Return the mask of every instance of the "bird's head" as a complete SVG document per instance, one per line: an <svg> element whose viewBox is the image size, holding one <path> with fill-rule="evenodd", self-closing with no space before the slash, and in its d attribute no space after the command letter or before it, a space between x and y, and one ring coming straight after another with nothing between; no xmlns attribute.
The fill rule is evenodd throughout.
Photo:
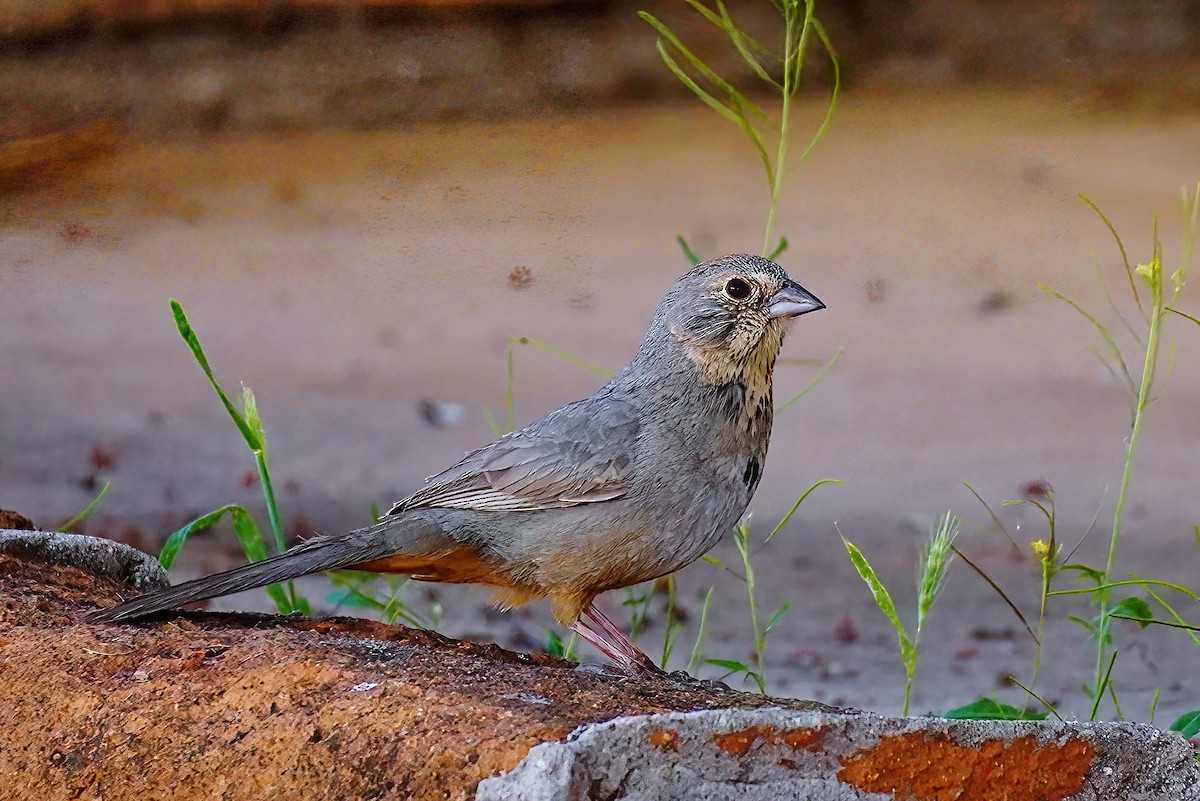
<svg viewBox="0 0 1200 801"><path fill-rule="evenodd" d="M701 264L679 279L663 301L666 327L680 344L686 354L710 381L725 383L749 371L770 373L791 320L799 315L825 308L823 303L791 278L779 264L758 256L737 254Z"/></svg>

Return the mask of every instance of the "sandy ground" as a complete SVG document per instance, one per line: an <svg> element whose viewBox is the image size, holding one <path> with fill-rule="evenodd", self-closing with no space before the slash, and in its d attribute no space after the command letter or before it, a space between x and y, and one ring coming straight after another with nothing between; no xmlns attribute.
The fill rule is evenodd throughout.
<svg viewBox="0 0 1200 801"><path fill-rule="evenodd" d="M275 479L289 532L340 530L367 522L371 502L386 505L491 436L479 408L503 409L506 336L529 336L614 368L632 353L657 298L685 266L673 238L682 232L704 256L760 248L766 196L758 166L732 128L697 108L682 105L495 122L433 123L397 131L224 136L177 142L129 141L78 175L0 195L0 500L49 528L90 501L95 478L114 487L84 531L120 537L150 549L189 517L228 502L259 503L246 450L173 329L166 298L181 299L226 386L252 385L267 423ZM834 525L876 562L909 618L913 566L923 530L947 508L968 518L959 544L1033 614L1036 580L960 482L968 481L996 506L1043 478L1057 490L1062 538L1073 542L1100 508L1100 525L1079 558L1101 562L1129 418L1124 392L1085 349L1095 338L1086 321L1036 288L1045 282L1104 312L1093 257L1120 289L1119 255L1100 221L1074 195L1085 191L1109 213L1136 259L1146 259L1154 211L1172 264L1178 253L1178 188L1200 179L1200 111L1096 113L1056 96L864 92L847 97L829 137L793 178L781 218L792 247L780 260L829 307L798 322L776 382L780 399L804 387L816 369L799 361L846 353L829 381L780 417L752 519L759 538L813 480L835 476L846 484L819 489L779 538L756 554L761 607L793 606L769 640L768 684L771 692L895 712L904 685L892 635L848 561ZM1136 473L1120 570L1196 583L1199 331L1182 326L1170 389L1152 409ZM991 589L959 562L924 634L913 710L942 710L990 692L1020 704L1022 692L1002 685L1008 672L1028 681L1033 644ZM1121 630L1116 684L1125 714L1145 721L1156 687L1160 720L1200 705L1194 645L1180 632ZM692 617L673 664L685 663L703 592L716 584L706 656L744 659L751 648L743 583L702 562L681 574L682 601ZM480 590L413 587L412 604L441 603L443 632L527 648L542 638L550 619L541 607L506 618L486 611ZM1079 685L1091 672L1092 650L1067 614L1088 615L1082 603L1055 608L1038 690L1071 714L1087 715ZM543 352L523 348L516 356L515 418L522 423L595 388L598 378ZM226 531L185 550L179 577L234 564ZM421 400L461 403L467 415L457 427L431 427L418 410ZM1045 535L1035 512L1017 507L1001 514L1022 543ZM264 608L257 593L222 602L222 608ZM509 276L523 267L533 280L515 288ZM645 643L656 650L661 628L652 626ZM727 542L716 555L737 559Z"/></svg>

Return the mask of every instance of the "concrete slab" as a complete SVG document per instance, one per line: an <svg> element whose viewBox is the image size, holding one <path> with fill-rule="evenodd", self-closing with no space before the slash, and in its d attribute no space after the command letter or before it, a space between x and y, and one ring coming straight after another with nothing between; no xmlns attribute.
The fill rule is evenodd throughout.
<svg viewBox="0 0 1200 801"><path fill-rule="evenodd" d="M844 714L776 709L726 709L629 717L581 727L564 742L537 745L512 772L480 782L476 801L573 801L577 799L746 801L875 799L1049 801L1117 799L1167 801L1200 798L1200 769L1191 746L1178 735L1139 724L987 721L955 721L931 718L887 718L867 713Z"/></svg>

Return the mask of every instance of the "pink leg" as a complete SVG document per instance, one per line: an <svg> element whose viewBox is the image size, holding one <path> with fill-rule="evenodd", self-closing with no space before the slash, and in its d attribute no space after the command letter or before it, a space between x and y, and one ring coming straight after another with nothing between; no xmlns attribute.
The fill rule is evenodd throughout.
<svg viewBox="0 0 1200 801"><path fill-rule="evenodd" d="M625 654L618 650L599 634L593 630L581 619L572 624L569 628L626 671L636 671L638 665Z"/></svg>
<svg viewBox="0 0 1200 801"><path fill-rule="evenodd" d="M581 618L571 628L624 668L652 674L660 674L664 672L610 620L592 604L583 610L583 616L590 620L594 627Z"/></svg>

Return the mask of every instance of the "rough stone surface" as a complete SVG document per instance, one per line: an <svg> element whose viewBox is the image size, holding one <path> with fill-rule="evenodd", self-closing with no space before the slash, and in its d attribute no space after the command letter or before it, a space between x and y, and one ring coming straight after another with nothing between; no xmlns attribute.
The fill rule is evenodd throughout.
<svg viewBox="0 0 1200 801"><path fill-rule="evenodd" d="M98 538L64 533L0 529L0 555L8 555L27 562L74 567L123 587L131 587L146 591L168 586L169 582L165 573L155 558L124 544Z"/></svg>
<svg viewBox="0 0 1200 801"><path fill-rule="evenodd" d="M337 798L465 799L473 797L479 780L514 767L533 745L563 738L580 725L624 715L724 706L789 705L797 710L818 705L735 692L679 678L646 681L541 655L528 656L409 629L352 619L296 620L272 616L192 613L143 625L93 625L80 622L85 613L126 593L127 562L97 558L97 554L127 554L132 550L84 537L6 532L0 548L0 797L5 801L75 799L190 799ZM87 569L62 564L78 556ZM4 781L11 776L25 777L19 786Z"/></svg>
<svg viewBox="0 0 1200 801"><path fill-rule="evenodd" d="M843 801L847 799L909 799L927 801L1002 799L1009 801L1098 801L1112 799L1177 801L1200 798L1200 771L1191 748L1180 736L1137 724L964 721L924 718L894 719L863 713L840 714L776 709L728 709L628 717L580 728L565 742L538 745L512 772L480 783L477 801L573 801L577 799L706 799Z"/></svg>
<svg viewBox="0 0 1200 801"><path fill-rule="evenodd" d="M42 532L0 531L0 776L26 776L26 783L5 787L6 799L172 799L295 797L556 801L560 799L871 799L1047 801L1121 799L1170 800L1200 798L1200 772L1190 746L1179 736L1140 725L953 721L929 718L896 719L732 691L677 676L648 681L538 655L530 656L360 620L291 620L275 616L196 614L144 625L102 626L79 622L88 609L111 602L131 585L152 586L164 580L153 559L126 546L86 537Z"/></svg>

